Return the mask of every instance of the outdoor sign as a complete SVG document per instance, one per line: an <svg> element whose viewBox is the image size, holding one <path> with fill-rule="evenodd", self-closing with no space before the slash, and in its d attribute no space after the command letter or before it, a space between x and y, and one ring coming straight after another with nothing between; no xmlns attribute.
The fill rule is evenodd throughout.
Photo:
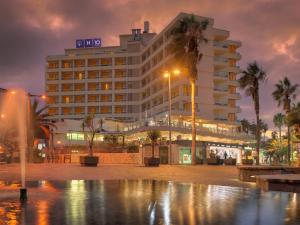
<svg viewBox="0 0 300 225"><path fill-rule="evenodd" d="M76 48L97 48L101 47L101 39L99 38L96 38L92 39L80 39L76 40Z"/></svg>

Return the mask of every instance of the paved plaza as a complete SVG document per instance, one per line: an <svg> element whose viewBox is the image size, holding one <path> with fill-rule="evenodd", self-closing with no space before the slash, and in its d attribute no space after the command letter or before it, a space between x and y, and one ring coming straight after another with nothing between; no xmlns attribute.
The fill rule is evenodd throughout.
<svg viewBox="0 0 300 225"><path fill-rule="evenodd" d="M239 187L250 187L255 188L255 183L241 182L238 179L238 169L234 166L214 166L200 165L194 166L172 165L162 165L157 168L153 168L131 165L104 165L96 167L82 167L78 164L45 164L28 164L26 170L26 180L30 181L39 180L120 180L124 179L135 180L141 179L162 180L181 182L185 182L203 184L221 185ZM0 165L0 181L20 181L20 168L18 164L10 164L8 165Z"/></svg>

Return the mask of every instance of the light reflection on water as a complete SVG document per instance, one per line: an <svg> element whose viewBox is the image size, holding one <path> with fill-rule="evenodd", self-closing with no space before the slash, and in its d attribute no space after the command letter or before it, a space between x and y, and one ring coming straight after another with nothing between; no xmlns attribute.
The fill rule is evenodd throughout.
<svg viewBox="0 0 300 225"><path fill-rule="evenodd" d="M41 225L64 224L80 225L99 224L188 224L194 225L201 224L216 224L269 225L279 225L284 224L293 225L300 224L300 195L293 193L271 192L264 193L254 189L250 189L210 185L184 184L162 181L149 181L145 180L131 181L126 180L118 181L94 181L75 180L71 181L41 181L28 183L29 201L25 204L20 204L18 200L18 184L0 183L0 224L37 224Z"/></svg>

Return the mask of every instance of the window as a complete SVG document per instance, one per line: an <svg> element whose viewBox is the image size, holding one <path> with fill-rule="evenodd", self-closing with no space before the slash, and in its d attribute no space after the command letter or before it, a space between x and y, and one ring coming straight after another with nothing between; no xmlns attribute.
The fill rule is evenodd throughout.
<svg viewBox="0 0 300 225"><path fill-rule="evenodd" d="M235 53L237 47L233 45L229 45L228 48L230 53Z"/></svg>
<svg viewBox="0 0 300 225"><path fill-rule="evenodd" d="M62 68L72 68L72 61L70 60L63 60L62 63Z"/></svg>
<svg viewBox="0 0 300 225"><path fill-rule="evenodd" d="M98 66L99 62L99 60L97 59L88 59L88 67L93 67Z"/></svg>
<svg viewBox="0 0 300 225"><path fill-rule="evenodd" d="M229 62L229 66L235 67L236 61L233 59L229 59L228 62Z"/></svg>
<svg viewBox="0 0 300 225"><path fill-rule="evenodd" d="M106 114L111 113L111 106L102 106L100 109L100 113L102 114Z"/></svg>
<svg viewBox="0 0 300 225"><path fill-rule="evenodd" d="M100 62L101 64L101 66L111 66L112 64L112 59L110 58L101 58Z"/></svg>
<svg viewBox="0 0 300 225"><path fill-rule="evenodd" d="M124 57L116 57L115 60L115 65L125 65L126 63L126 58Z"/></svg>
<svg viewBox="0 0 300 225"><path fill-rule="evenodd" d="M110 102L112 98L111 95L101 95L101 102Z"/></svg>
<svg viewBox="0 0 300 225"><path fill-rule="evenodd" d="M68 133L66 134L67 138L67 140L71 140L82 141L85 139L84 136L84 134L82 133L75 133L71 132L73 133Z"/></svg>
<svg viewBox="0 0 300 225"><path fill-rule="evenodd" d="M179 87L174 87L176 88L171 89L171 98L175 98L175 97L179 96Z"/></svg>
<svg viewBox="0 0 300 225"><path fill-rule="evenodd" d="M88 83L88 91L91 91L98 90L98 83Z"/></svg>
<svg viewBox="0 0 300 225"><path fill-rule="evenodd" d="M73 102L71 100L71 96L62 96L62 103L66 103L67 104Z"/></svg>
<svg viewBox="0 0 300 225"><path fill-rule="evenodd" d="M102 82L101 85L101 90L111 90L111 86L113 84L110 82Z"/></svg>
<svg viewBox="0 0 300 225"><path fill-rule="evenodd" d="M80 72L75 72L75 79L78 80L83 80L85 78L84 73L84 71L78 71Z"/></svg>
<svg viewBox="0 0 300 225"><path fill-rule="evenodd" d="M97 79L98 77L98 71L88 71L88 79Z"/></svg>
<svg viewBox="0 0 300 225"><path fill-rule="evenodd" d="M125 70L117 69L119 70L115 70L115 78L125 77L126 75L126 71Z"/></svg>
<svg viewBox="0 0 300 225"><path fill-rule="evenodd" d="M54 92L58 91L58 85L56 84L48 84L47 87L48 92Z"/></svg>
<svg viewBox="0 0 300 225"><path fill-rule="evenodd" d="M75 107L75 114L84 114L84 107Z"/></svg>
<svg viewBox="0 0 300 225"><path fill-rule="evenodd" d="M59 66L59 61L48 61L48 68L51 69L58 68Z"/></svg>
<svg viewBox="0 0 300 225"><path fill-rule="evenodd" d="M125 107L123 106L115 106L115 113L118 114L125 113Z"/></svg>
<svg viewBox="0 0 300 225"><path fill-rule="evenodd" d="M117 90L121 89L125 89L126 87L126 83L124 82L115 82L115 89Z"/></svg>
<svg viewBox="0 0 300 225"><path fill-rule="evenodd" d="M75 103L81 103L85 102L85 96L83 95L76 95L74 96L75 98Z"/></svg>
<svg viewBox="0 0 300 225"><path fill-rule="evenodd" d="M228 116L228 120L232 122L235 121L236 121L236 117L235 113L229 113Z"/></svg>
<svg viewBox="0 0 300 225"><path fill-rule="evenodd" d="M85 60L83 59L79 59L81 60L74 60L74 63L75 67L78 67L76 68L80 67L84 67L85 65Z"/></svg>
<svg viewBox="0 0 300 225"><path fill-rule="evenodd" d="M75 83L74 86L74 90L77 91L84 91L85 89L85 84L81 83Z"/></svg>
<svg viewBox="0 0 300 225"><path fill-rule="evenodd" d="M73 79L73 75L72 72L63 72L62 75L62 80L72 80Z"/></svg>
<svg viewBox="0 0 300 225"><path fill-rule="evenodd" d="M47 99L48 104L54 104L58 103L58 96L48 96Z"/></svg>
<svg viewBox="0 0 300 225"><path fill-rule="evenodd" d="M58 73L48 73L48 77L47 80L58 80Z"/></svg>
<svg viewBox="0 0 300 225"><path fill-rule="evenodd" d="M56 108L51 108L53 107L49 108L48 109L48 113L50 116L53 115L57 115L58 113L58 108L54 107Z"/></svg>
<svg viewBox="0 0 300 225"><path fill-rule="evenodd" d="M234 99L228 99L228 106L232 107L236 107L236 100Z"/></svg>
<svg viewBox="0 0 300 225"><path fill-rule="evenodd" d="M115 100L116 102L125 101L125 94L116 94L115 96Z"/></svg>
<svg viewBox="0 0 300 225"><path fill-rule="evenodd" d="M63 107L62 110L62 114L64 115L68 115L72 114L72 108L68 107Z"/></svg>
<svg viewBox="0 0 300 225"><path fill-rule="evenodd" d="M89 114L93 114L97 113L98 109L97 111L98 107L94 106L89 106L88 108L88 112Z"/></svg>
<svg viewBox="0 0 300 225"><path fill-rule="evenodd" d="M98 100L98 95L88 95L88 102L97 102Z"/></svg>
<svg viewBox="0 0 300 225"><path fill-rule="evenodd" d="M229 80L236 80L236 74L231 72L229 74Z"/></svg>
<svg viewBox="0 0 300 225"><path fill-rule="evenodd" d="M236 94L236 87L234 86L228 86L229 93L232 94Z"/></svg>
<svg viewBox="0 0 300 225"><path fill-rule="evenodd" d="M112 76L112 71L110 70L102 70L101 73L101 78L111 78Z"/></svg>
<svg viewBox="0 0 300 225"><path fill-rule="evenodd" d="M62 84L62 90L63 92L72 91L72 84Z"/></svg>
<svg viewBox="0 0 300 225"><path fill-rule="evenodd" d="M191 109L191 104L189 103L184 103L183 106L184 111L190 111Z"/></svg>

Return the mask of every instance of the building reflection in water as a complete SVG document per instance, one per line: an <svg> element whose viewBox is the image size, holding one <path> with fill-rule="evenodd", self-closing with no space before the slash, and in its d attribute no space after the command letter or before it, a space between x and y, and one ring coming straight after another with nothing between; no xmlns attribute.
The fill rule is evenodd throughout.
<svg viewBox="0 0 300 225"><path fill-rule="evenodd" d="M4 224L37 224L41 225L64 224L84 225L95 224L162 224L169 225L174 224L185 225L212 224L233 225L237 224L250 225L261 225L270 224L279 225L283 224L294 225L300 225L300 194L275 192L263 192L253 189L248 189L210 185L204 185L159 181L140 180L102 181L75 181L41 182L30 189L30 201L25 207L21 207L15 189L7 192L5 201L2 193L0 197L0 221L4 221Z"/></svg>

